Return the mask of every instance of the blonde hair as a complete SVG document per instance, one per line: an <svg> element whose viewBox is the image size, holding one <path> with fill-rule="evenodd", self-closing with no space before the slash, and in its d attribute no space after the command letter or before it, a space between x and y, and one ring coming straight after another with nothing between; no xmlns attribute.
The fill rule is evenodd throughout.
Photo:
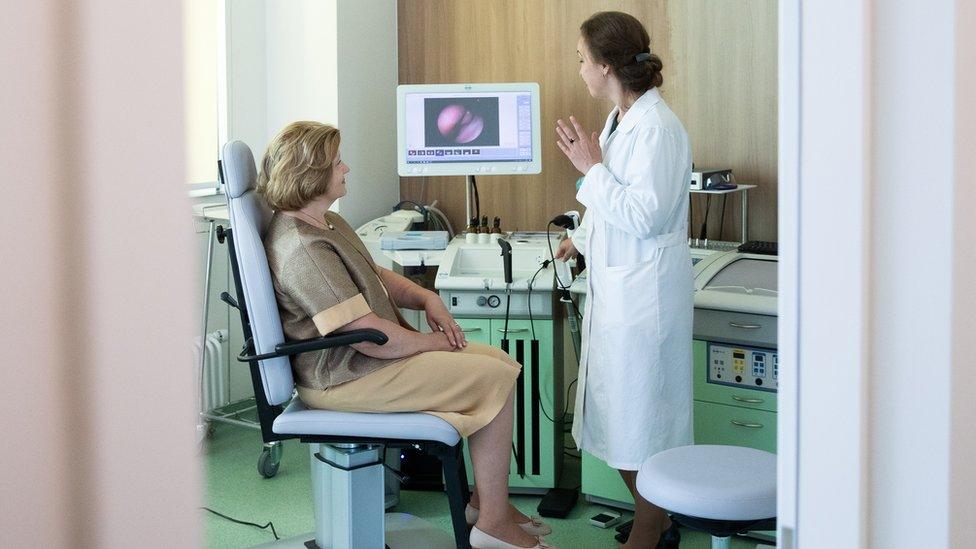
<svg viewBox="0 0 976 549"><path fill-rule="evenodd" d="M314 121L297 121L286 126L269 144L264 156L258 176L256 191L263 196L273 210L300 210L310 201L326 192L332 178L333 164L338 155L340 140L339 130L332 126Z"/></svg>

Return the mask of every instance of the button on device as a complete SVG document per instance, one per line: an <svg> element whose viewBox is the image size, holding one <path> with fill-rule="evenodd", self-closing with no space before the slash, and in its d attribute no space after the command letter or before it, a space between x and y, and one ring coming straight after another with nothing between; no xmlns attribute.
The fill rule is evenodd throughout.
<svg viewBox="0 0 976 549"><path fill-rule="evenodd" d="M488 301L486 297L484 296L479 296L477 299L477 305L482 307L486 306Z"/></svg>
<svg viewBox="0 0 976 549"><path fill-rule="evenodd" d="M755 382L757 386L761 386L763 383L762 379L758 378L755 381Z"/></svg>
<svg viewBox="0 0 976 549"><path fill-rule="evenodd" d="M737 383L741 383L742 381L742 377L737 375L736 377L735 375L735 380Z"/></svg>
<svg viewBox="0 0 976 549"><path fill-rule="evenodd" d="M451 303L454 307L458 306L458 298L456 297L452 297L451 299Z"/></svg>

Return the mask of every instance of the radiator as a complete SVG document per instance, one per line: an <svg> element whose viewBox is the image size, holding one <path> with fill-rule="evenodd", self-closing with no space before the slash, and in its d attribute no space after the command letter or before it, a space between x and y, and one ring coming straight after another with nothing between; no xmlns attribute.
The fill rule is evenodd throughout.
<svg viewBox="0 0 976 549"><path fill-rule="evenodd" d="M228 338L228 330L222 329L209 333L202 345L199 336L195 341L195 366L199 383L199 403L201 412L206 412L225 405L229 403L230 397L229 383L224 354L225 343ZM201 352L203 356L203 361L201 366Z"/></svg>

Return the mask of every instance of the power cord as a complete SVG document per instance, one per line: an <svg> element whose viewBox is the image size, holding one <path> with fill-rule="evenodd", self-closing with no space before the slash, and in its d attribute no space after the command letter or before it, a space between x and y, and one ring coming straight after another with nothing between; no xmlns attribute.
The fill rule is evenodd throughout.
<svg viewBox="0 0 976 549"><path fill-rule="evenodd" d="M472 188L474 197L475 205L475 214L476 218L480 221L481 217L480 204L480 197L475 177L472 174L471 178L472 182Z"/></svg>
<svg viewBox="0 0 976 549"><path fill-rule="evenodd" d="M707 238L707 234L708 218L710 209L711 195L706 195L706 201L705 210L703 220L699 234L699 238L703 240Z"/></svg>
<svg viewBox="0 0 976 549"><path fill-rule="evenodd" d="M574 313L580 321L582 320L582 316L576 303L569 291L569 286L565 286L554 271L554 279L557 286L569 300L572 305ZM555 224L551 220L547 225L546 229L547 243L550 254L549 263L555 262L554 252L552 247L551 236L551 226Z"/></svg>
<svg viewBox="0 0 976 549"><path fill-rule="evenodd" d="M533 287L536 277L551 263L548 261L544 261L540 267L531 278L528 284L527 290L528 313L532 335L532 340L537 340L534 325L534 320L532 312L531 300Z"/></svg>
<svg viewBox="0 0 976 549"><path fill-rule="evenodd" d="M207 507L200 507L201 510L204 510L232 522L243 525L252 526L263 530L270 528L275 540L278 541L280 539L276 532L273 522L270 521L263 526L255 523L239 520L223 514Z"/></svg>

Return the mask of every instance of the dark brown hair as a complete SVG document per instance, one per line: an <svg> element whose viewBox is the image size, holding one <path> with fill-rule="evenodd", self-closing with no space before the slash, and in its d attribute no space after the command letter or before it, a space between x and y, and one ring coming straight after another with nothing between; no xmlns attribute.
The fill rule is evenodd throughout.
<svg viewBox="0 0 976 549"><path fill-rule="evenodd" d="M663 84L662 68L664 64L657 55L650 53L650 37L641 22L627 13L611 11L597 12L581 24L580 29L583 39L595 61L609 66L614 74L621 82L626 89L640 93ZM647 55L638 60L637 56L642 53Z"/></svg>

